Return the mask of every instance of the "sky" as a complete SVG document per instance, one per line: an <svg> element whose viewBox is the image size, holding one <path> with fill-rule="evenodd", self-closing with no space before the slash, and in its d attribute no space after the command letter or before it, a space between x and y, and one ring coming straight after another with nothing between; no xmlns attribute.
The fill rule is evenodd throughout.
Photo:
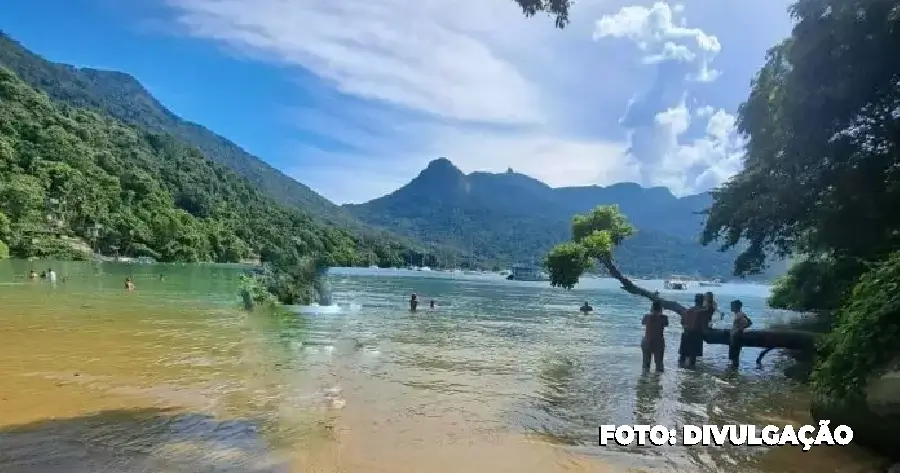
<svg viewBox="0 0 900 473"><path fill-rule="evenodd" d="M54 61L131 73L174 113L210 128L337 203L361 203L383 195L405 184L433 159L445 156L465 172L514 170L537 178L555 187L633 182L646 186L664 186L680 196L713 189L741 169L742 140L735 128L735 115L767 50L791 32L786 1L687 0L680 2L581 0L570 10L571 24L563 30L554 28L552 18L541 14L527 19L511 0L68 0L3 0L0 28L36 52Z"/></svg>

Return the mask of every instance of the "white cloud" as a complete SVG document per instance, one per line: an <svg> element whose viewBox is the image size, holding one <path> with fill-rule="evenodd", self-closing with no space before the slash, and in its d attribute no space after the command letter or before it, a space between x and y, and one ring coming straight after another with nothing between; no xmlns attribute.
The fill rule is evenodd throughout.
<svg viewBox="0 0 900 473"><path fill-rule="evenodd" d="M655 63L672 60L691 63L697 62L699 67L693 79L703 82L715 80L719 73L710 67L710 63L722 49L717 37L708 34L702 30L674 24L674 14L683 12L684 6L674 9L664 2L656 2L649 8L638 6L627 6L622 8L614 15L605 16L596 22L594 40L609 37L631 39L645 53L644 62Z"/></svg>
<svg viewBox="0 0 900 473"><path fill-rule="evenodd" d="M619 38L631 40L643 54L642 62L657 67L656 80L646 92L633 98L620 122L630 130L628 155L638 163L643 184L667 186L678 196L716 187L740 169L743 143L735 128L735 116L706 104L689 111L686 102L690 82L711 83L720 73L711 67L711 61L723 50L718 38L698 28L687 28L685 18L677 23L675 16L683 11L683 7L674 8L663 2L656 2L651 7L629 6L621 8L616 14L604 16L595 23L594 39ZM698 137L690 140L685 136L692 124L692 116L707 120L705 131Z"/></svg>
<svg viewBox="0 0 900 473"><path fill-rule="evenodd" d="M734 137L727 113L710 107L687 110L684 105L687 84L713 81L719 74L710 64L722 49L716 37L677 18L685 7L658 2L651 7L627 6L591 25L592 20L611 10L609 0L579 1L572 13L573 25L559 32L548 18L525 19L515 2L506 0L167 0L178 26L195 37L218 42L262 60L311 72L340 96L353 100L316 104L288 115L299 131L339 141L344 147L337 150L301 141L285 148L285 154L297 156L297 165L289 173L338 202L367 200L396 188L415 176L428 160L445 155L465 171L515 169L555 185L607 184L627 180L666 185L680 193L703 190L733 173ZM614 117L625 107L622 87L642 82L621 51L606 43L590 41L592 28L596 39L619 38L634 41L641 54L641 63L657 68L658 79L649 91L631 101L618 129ZM711 129L692 139L692 120L707 118Z"/></svg>

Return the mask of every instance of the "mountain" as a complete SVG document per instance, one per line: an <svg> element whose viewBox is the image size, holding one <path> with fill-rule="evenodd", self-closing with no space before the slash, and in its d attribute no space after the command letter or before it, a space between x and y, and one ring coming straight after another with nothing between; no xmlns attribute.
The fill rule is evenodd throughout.
<svg viewBox="0 0 900 473"><path fill-rule="evenodd" d="M26 84L11 71L0 66L0 248L8 248L13 257L87 257L91 251L129 256L148 256L164 261L193 262L237 262L243 259L260 257L265 261L294 264L302 255L327 254L335 265L400 265L431 258L394 242L370 239L318 222L299 210L278 204L236 173L206 158L200 150L182 143L170 135L151 133L89 110L58 103Z"/></svg>
<svg viewBox="0 0 900 473"><path fill-rule="evenodd" d="M510 170L501 174L481 172L465 174L444 157L433 161L410 182L395 192L363 204L344 206L361 221L427 242L448 245L473 255L474 259L501 262L539 262L552 246L569 238L569 227L573 213L583 213L600 204L617 204L639 231L616 250L616 259L624 273L643 276L665 276L673 273L709 277L726 277L731 274L735 251L723 253L697 243L704 216L700 213L712 203L709 193L677 198L663 187L645 188L631 182L602 186L553 188L536 179Z"/></svg>
<svg viewBox="0 0 900 473"><path fill-rule="evenodd" d="M0 30L0 67L7 67L32 87L45 93L55 102L78 108L91 109L148 132L170 135L182 143L198 149L209 159L224 166L246 180L276 203L298 209L319 221L345 229L365 239L383 241L389 245L415 249L414 253L435 264L431 255L439 255L443 259L455 257L456 249L439 247L423 248L419 242L365 225L342 208L247 152L234 143L202 126L180 118L167 109L133 77L121 72L82 68L51 62L27 49Z"/></svg>
<svg viewBox="0 0 900 473"><path fill-rule="evenodd" d="M31 86L44 92L53 99L76 107L93 109L151 132L170 134L183 142L199 149L209 158L227 167L253 184L265 194L281 204L301 208L316 217L347 226L356 224L349 214L340 207L252 155L227 139L198 124L181 119L163 106L133 77L125 73L77 67L51 62L32 52L4 33L0 31L0 64L10 69Z"/></svg>

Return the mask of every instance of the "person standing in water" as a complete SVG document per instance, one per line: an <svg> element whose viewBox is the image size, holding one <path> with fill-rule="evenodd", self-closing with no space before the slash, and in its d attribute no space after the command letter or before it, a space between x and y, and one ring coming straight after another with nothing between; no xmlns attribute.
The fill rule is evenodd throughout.
<svg viewBox="0 0 900 473"><path fill-rule="evenodd" d="M134 284L131 278L127 278L126 277L124 286L126 290L130 291L134 290Z"/></svg>
<svg viewBox="0 0 900 473"><path fill-rule="evenodd" d="M697 293L694 299L694 306L686 310L681 316L681 322L683 329L679 350L679 358L678 362L679 366L686 366L692 369L696 364L696 358L702 355L702 351L704 340L703 335L707 326L706 317L706 310L704 307L704 294Z"/></svg>
<svg viewBox="0 0 900 473"><path fill-rule="evenodd" d="M429 305L430 309L434 310L436 308L436 304L434 300L430 300L430 301Z"/></svg>
<svg viewBox="0 0 900 473"><path fill-rule="evenodd" d="M710 312L710 326L714 317L717 312L720 316L720 320L724 319L725 313L719 310L717 301L715 301L714 294L711 292L707 292L705 295L705 305Z"/></svg>
<svg viewBox="0 0 900 473"><path fill-rule="evenodd" d="M581 306L579 310L585 315L589 314L588 313L593 311L593 310L592 306L587 302L589 301L585 301L583 305Z"/></svg>
<svg viewBox="0 0 900 473"><path fill-rule="evenodd" d="M56 273L52 268L48 268L47 275L48 281L52 283L56 283L57 277Z"/></svg>
<svg viewBox="0 0 900 473"><path fill-rule="evenodd" d="M664 330L669 324L668 318L663 312L662 304L658 299L652 302L650 313L644 315L642 322L645 329L645 334L641 342L641 346L643 357L643 372L649 372L651 364L651 358L655 365L656 372L663 372L663 358L665 347Z"/></svg>
<svg viewBox="0 0 900 473"><path fill-rule="evenodd" d="M31 270L30 271L28 277L29 280L34 280L37 278L37 274L33 269Z"/></svg>
<svg viewBox="0 0 900 473"><path fill-rule="evenodd" d="M410 299L409 303L411 312L416 312L418 303L417 296L415 293L412 293Z"/></svg>
<svg viewBox="0 0 900 473"><path fill-rule="evenodd" d="M752 321L749 318L742 310L742 302L738 300L731 301L731 310L734 316L730 332L729 345L729 358L732 368L737 369L739 365L739 361L741 349L741 337L746 329L752 325Z"/></svg>
<svg viewBox="0 0 900 473"><path fill-rule="evenodd" d="M701 326L705 329L711 328L713 316L717 311L718 307L712 292L706 292L703 296L703 301L701 313L701 320L697 320L697 325ZM697 356L702 358L703 354L704 344L701 342L697 348Z"/></svg>

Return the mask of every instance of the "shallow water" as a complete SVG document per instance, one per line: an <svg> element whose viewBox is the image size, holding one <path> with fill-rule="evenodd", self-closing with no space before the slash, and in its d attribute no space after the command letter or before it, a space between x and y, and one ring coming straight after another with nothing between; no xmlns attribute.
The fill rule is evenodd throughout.
<svg viewBox="0 0 900 473"><path fill-rule="evenodd" d="M805 454L797 448L624 448L596 446L598 424L665 423L806 423L807 390L781 377L774 356L761 371L754 366L755 350L747 350L740 374L726 373L726 347L707 347L699 370L676 370L673 349L666 353L667 372L661 375L640 375L639 320L647 302L620 292L611 281L589 280L572 292L553 290L544 283L507 282L497 277L455 277L399 271L374 276L370 270L333 271L334 299L343 309L277 317L238 310L236 269L208 266L148 266L34 263L37 270L53 264L62 281L56 285L23 279L32 262L0 262L0 354L0 472L20 473L371 472L417 472L698 471L747 473L870 472L870 459L853 448L819 448ZM764 287L741 285L716 288L722 301L741 297L756 326L783 321L785 314L764 309ZM405 304L410 292L418 292L423 309L411 315ZM576 311L588 299L598 312L585 317ZM121 289L126 275L135 278L136 292ZM669 346L674 348L678 331L667 333ZM437 300L438 310L426 309L430 299Z"/></svg>

